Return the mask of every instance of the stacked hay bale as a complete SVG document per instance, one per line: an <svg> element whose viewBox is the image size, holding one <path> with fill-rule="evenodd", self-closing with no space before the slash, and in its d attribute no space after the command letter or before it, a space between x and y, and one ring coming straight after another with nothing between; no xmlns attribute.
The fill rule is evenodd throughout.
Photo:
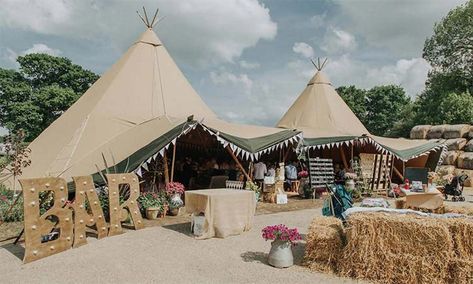
<svg viewBox="0 0 473 284"><path fill-rule="evenodd" d="M340 219L333 217L325 217L322 216L314 218L310 225L307 237L305 250L304 261L305 265L309 267L312 270L329 273L335 273L337 270L338 259L341 254L345 238L342 223Z"/></svg>
<svg viewBox="0 0 473 284"><path fill-rule="evenodd" d="M305 258L305 263L312 269L324 272L336 272L342 276L375 281L385 283L468 283L473 275L473 218L435 218L409 214L392 214L380 212L362 212L349 215L344 232L341 226L341 222L333 218L318 217L311 223L307 240Z"/></svg>
<svg viewBox="0 0 473 284"><path fill-rule="evenodd" d="M448 148L448 152L443 161L443 163L437 170L437 171L441 177L450 174L459 175L465 172L470 178L466 181L465 186L473 186L473 126L465 124L459 124L457 125L419 125L412 128L410 135L411 139L443 139Z"/></svg>

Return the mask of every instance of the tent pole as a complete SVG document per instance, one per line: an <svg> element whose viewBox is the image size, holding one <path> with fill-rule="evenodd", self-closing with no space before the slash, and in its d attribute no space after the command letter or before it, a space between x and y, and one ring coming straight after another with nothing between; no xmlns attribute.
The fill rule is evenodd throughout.
<svg viewBox="0 0 473 284"><path fill-rule="evenodd" d="M340 145L339 149L343 164L346 170L347 168L348 170L348 165L345 154L343 150L343 145Z"/></svg>
<svg viewBox="0 0 473 284"><path fill-rule="evenodd" d="M166 151L164 151L163 154L164 174L165 182L166 186L169 182L169 174L168 161Z"/></svg>
<svg viewBox="0 0 473 284"><path fill-rule="evenodd" d="M404 181L404 177L399 171L396 167L393 167L394 173L399 177L400 177L402 181Z"/></svg>
<svg viewBox="0 0 473 284"><path fill-rule="evenodd" d="M176 154L177 140L176 142L173 146L173 155L171 169L171 174L170 181L173 182L174 174L175 162L176 158Z"/></svg>
<svg viewBox="0 0 473 284"><path fill-rule="evenodd" d="M384 155L382 154L380 154L380 157L378 171L378 176L377 181L376 190L378 190L380 185L380 181L382 176L383 161Z"/></svg>
<svg viewBox="0 0 473 284"><path fill-rule="evenodd" d="M353 163L354 157L354 145L355 141L354 140L351 144L351 163Z"/></svg>
<svg viewBox="0 0 473 284"><path fill-rule="evenodd" d="M249 181L251 181L251 179L247 172L245 171L244 167L243 167L238 159L228 145L226 148L229 153L234 160L238 167L240 168L247 179Z"/></svg>
<svg viewBox="0 0 473 284"><path fill-rule="evenodd" d="M376 176L376 167L378 158L378 154L375 154L375 157L373 167L373 171L371 185L371 191L375 190L374 189L375 180Z"/></svg>
<svg viewBox="0 0 473 284"><path fill-rule="evenodd" d="M290 151L291 150L287 149L286 150L283 160L284 164L286 162L288 155Z"/></svg>

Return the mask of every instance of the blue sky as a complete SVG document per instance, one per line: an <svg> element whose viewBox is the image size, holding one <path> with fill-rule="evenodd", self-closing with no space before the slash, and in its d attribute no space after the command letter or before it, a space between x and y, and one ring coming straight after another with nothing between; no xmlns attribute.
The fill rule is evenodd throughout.
<svg viewBox="0 0 473 284"><path fill-rule="evenodd" d="M0 0L0 66L4 68L18 68L15 60L18 55L34 52L42 52L67 57L86 68L102 74L122 55L145 28L134 11L145 5L150 13L158 6L163 18L155 30L190 82L211 108L227 120L253 124L274 125L303 89L315 70L308 58L327 57L329 61L325 70L335 86L350 85L366 88L381 84L397 84L403 86L409 95L414 97L423 90L429 66L422 58L423 43L432 32L433 25L464 0L402 0L398 1L376 0L332 0L320 1L298 0L294 1L276 0L259 1L255 0L161 0L157 1L65 0L48 1L34 0Z"/></svg>

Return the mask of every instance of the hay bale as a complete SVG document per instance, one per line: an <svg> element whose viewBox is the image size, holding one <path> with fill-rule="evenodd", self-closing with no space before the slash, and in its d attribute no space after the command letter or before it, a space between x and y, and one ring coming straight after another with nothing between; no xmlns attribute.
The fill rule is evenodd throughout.
<svg viewBox="0 0 473 284"><path fill-rule="evenodd" d="M467 284L472 283L473 275L473 259L462 259L456 258L449 261L449 272L448 283L459 284Z"/></svg>
<svg viewBox="0 0 473 284"><path fill-rule="evenodd" d="M458 168L465 169L473 169L473 153L471 152L463 152L461 153L460 153L457 160L457 164Z"/></svg>
<svg viewBox="0 0 473 284"><path fill-rule="evenodd" d="M451 165L455 166L457 164L457 160L460 153L460 151L454 150L450 151L448 151L442 162L442 165Z"/></svg>
<svg viewBox="0 0 473 284"><path fill-rule="evenodd" d="M436 126L432 126L427 133L427 139L438 139L442 138L443 134L445 130L446 125L434 125Z"/></svg>
<svg viewBox="0 0 473 284"><path fill-rule="evenodd" d="M328 273L327 272L335 273L337 268L338 259L341 254L344 242L344 235L342 221L333 217L316 217L311 223L307 237L304 258L304 264L308 266L312 270Z"/></svg>
<svg viewBox="0 0 473 284"><path fill-rule="evenodd" d="M469 258L473 259L473 238L470 236L473 236L473 220L466 218L449 218L443 220L447 226L453 241L453 249L456 257L461 258Z"/></svg>
<svg viewBox="0 0 473 284"><path fill-rule="evenodd" d="M443 134L443 138L447 139L458 138L467 137L469 133L470 129L470 126L466 124L458 124L456 125L449 125L445 126L445 129Z"/></svg>
<svg viewBox="0 0 473 284"><path fill-rule="evenodd" d="M346 262L341 265L342 276L360 279L374 280L375 282L396 284L401 283L410 283L414 284L423 283L444 283L448 276L449 263L444 260L437 259L433 257L421 257L408 254L396 254L388 253L378 256L367 261L358 261L350 263L350 269L346 270Z"/></svg>
<svg viewBox="0 0 473 284"><path fill-rule="evenodd" d="M395 208L398 209L403 209L407 208L406 206L406 202L404 198L399 198L401 199L396 199L395 202Z"/></svg>
<svg viewBox="0 0 473 284"><path fill-rule="evenodd" d="M442 177L446 175L453 174L454 174L456 167L452 165L442 165L438 167L437 172L441 178Z"/></svg>
<svg viewBox="0 0 473 284"><path fill-rule="evenodd" d="M469 207L461 206L452 206L446 205L445 208L445 213L454 213L466 215L473 216L473 208L468 206Z"/></svg>
<svg viewBox="0 0 473 284"><path fill-rule="evenodd" d="M445 141L445 145L446 145L449 151L456 150L461 150L463 149L467 142L468 141L464 138L456 138L452 139L449 139Z"/></svg>
<svg viewBox="0 0 473 284"><path fill-rule="evenodd" d="M414 126L410 132L410 138L413 139L426 139L428 131L429 131L432 126L430 125L416 125L418 126Z"/></svg>
<svg viewBox="0 0 473 284"><path fill-rule="evenodd" d="M473 140L469 140L463 149L464 151L469 152L473 152Z"/></svg>
<svg viewBox="0 0 473 284"><path fill-rule="evenodd" d="M453 242L447 226L437 219L411 215L376 213L357 213L349 216L347 223L346 245L343 251L339 264L340 273L344 276L374 280L380 280L387 283L434 283L446 278L448 268L446 260L453 256Z"/></svg>
<svg viewBox="0 0 473 284"><path fill-rule="evenodd" d="M457 176L464 174L468 175L469 178L465 181L464 186L467 187L472 187L473 185L473 170L464 169L458 168L456 168L454 172L454 175Z"/></svg>

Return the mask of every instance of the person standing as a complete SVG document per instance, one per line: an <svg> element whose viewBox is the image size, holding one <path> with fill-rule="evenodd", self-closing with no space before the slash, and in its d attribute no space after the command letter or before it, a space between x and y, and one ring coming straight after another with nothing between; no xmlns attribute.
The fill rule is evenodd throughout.
<svg viewBox="0 0 473 284"><path fill-rule="evenodd" d="M254 167L253 174L255 183L260 186L261 189L264 182L264 178L267 173L267 168L265 164L261 161L257 162L259 163L254 164L253 169Z"/></svg>

